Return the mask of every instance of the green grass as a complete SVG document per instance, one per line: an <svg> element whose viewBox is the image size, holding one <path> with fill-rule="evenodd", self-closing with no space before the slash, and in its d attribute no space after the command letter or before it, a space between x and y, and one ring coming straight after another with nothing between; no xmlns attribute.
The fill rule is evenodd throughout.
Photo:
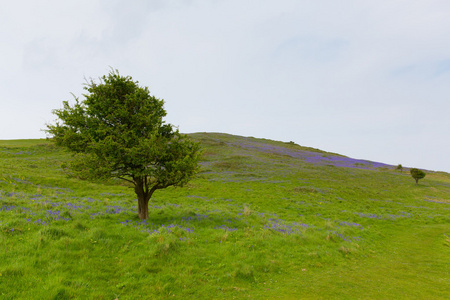
<svg viewBox="0 0 450 300"><path fill-rule="evenodd" d="M157 191L152 199L147 223L137 218L137 203L133 190L118 180L93 183L68 177L60 168L61 163L72 158L69 154L43 140L22 140L0 141L0 299L163 299L174 298L197 299L273 299L450 299L450 175L442 172L427 172L427 176L416 185L409 173L396 171L394 166L380 166L289 143L212 133L197 133L190 136L203 144L202 173L185 187ZM347 167L338 166L344 162Z"/></svg>

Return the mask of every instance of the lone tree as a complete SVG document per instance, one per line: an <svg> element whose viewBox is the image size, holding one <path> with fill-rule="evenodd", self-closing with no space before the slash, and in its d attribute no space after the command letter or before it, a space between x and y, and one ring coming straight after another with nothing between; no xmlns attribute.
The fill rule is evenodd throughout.
<svg viewBox="0 0 450 300"><path fill-rule="evenodd" d="M201 153L199 144L191 141L170 124L166 124L162 119L167 115L164 106L164 100L158 99L151 95L147 87L141 87L129 76L125 77L113 70L106 76L101 77L99 84L89 79L84 88L88 93L83 95L86 99L82 101L74 96L76 103L71 107L67 101L63 101L63 108L52 111L58 118L55 124L48 124L46 132L53 138L57 145L63 146L75 154L75 159L70 165L70 169L84 179L96 179L119 178L133 184L138 200L138 213L140 219L148 219L148 204L151 197L156 190L166 188L170 186L183 186L198 172L198 163Z"/></svg>
<svg viewBox="0 0 450 300"><path fill-rule="evenodd" d="M403 167L400 163L396 168L396 170L400 170L401 174L403 170Z"/></svg>
<svg viewBox="0 0 450 300"><path fill-rule="evenodd" d="M410 171L411 176L415 179L416 183L417 185L418 183L418 181L426 176L426 174L425 172L421 170L416 168L412 168Z"/></svg>

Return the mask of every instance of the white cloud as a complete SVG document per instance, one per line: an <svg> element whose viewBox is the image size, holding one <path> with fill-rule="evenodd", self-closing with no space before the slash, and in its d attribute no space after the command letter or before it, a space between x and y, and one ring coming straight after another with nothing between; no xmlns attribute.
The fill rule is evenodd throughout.
<svg viewBox="0 0 450 300"><path fill-rule="evenodd" d="M1 69L7 71L0 74L1 127L9 129L0 133L1 139L41 137L40 128L53 119L50 111L71 97L70 92L81 95L84 76L96 78L108 72L110 66L148 86L156 96L165 99L169 122L179 125L181 131L218 131L284 140L367 159L450 171L450 165L441 159L450 147L448 135L450 103L446 98L449 93L450 57L450 4L446 1L405 1L401 0L369 2L353 1L257 1L142 1L19 1L11 1L0 10L0 40L5 41L0 58Z"/></svg>

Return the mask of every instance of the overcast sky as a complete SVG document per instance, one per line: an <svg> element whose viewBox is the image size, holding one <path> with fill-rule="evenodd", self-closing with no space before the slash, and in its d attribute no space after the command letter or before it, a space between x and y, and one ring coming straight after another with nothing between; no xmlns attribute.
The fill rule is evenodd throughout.
<svg viewBox="0 0 450 300"><path fill-rule="evenodd" d="M45 138L45 123L55 120L50 110L61 107L62 100L72 100L71 92L81 97L84 78L97 78L108 73L111 67L149 87L152 94L166 101L167 121L179 127L181 132L219 132L293 142L348 156L392 164L450 172L450 0L419 0L338 1L332 0L133 0L46 1L0 0L0 139Z"/></svg>

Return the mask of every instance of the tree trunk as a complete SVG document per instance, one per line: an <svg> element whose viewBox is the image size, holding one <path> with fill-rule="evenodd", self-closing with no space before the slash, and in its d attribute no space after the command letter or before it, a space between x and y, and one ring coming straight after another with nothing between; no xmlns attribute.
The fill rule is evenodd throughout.
<svg viewBox="0 0 450 300"><path fill-rule="evenodd" d="M418 184L419 179L415 178L416 184Z"/></svg>
<svg viewBox="0 0 450 300"><path fill-rule="evenodd" d="M149 199L146 200L144 197L139 197L139 194L138 197L138 214L140 219L143 220L148 219L148 205Z"/></svg>
<svg viewBox="0 0 450 300"><path fill-rule="evenodd" d="M153 193L157 188L156 186L153 186L150 190L146 182L147 179L144 177L135 177L137 178L132 178L134 179L135 187L135 192L138 198L138 215L141 220L143 220L148 219L149 215L148 214L148 204L151 197Z"/></svg>

